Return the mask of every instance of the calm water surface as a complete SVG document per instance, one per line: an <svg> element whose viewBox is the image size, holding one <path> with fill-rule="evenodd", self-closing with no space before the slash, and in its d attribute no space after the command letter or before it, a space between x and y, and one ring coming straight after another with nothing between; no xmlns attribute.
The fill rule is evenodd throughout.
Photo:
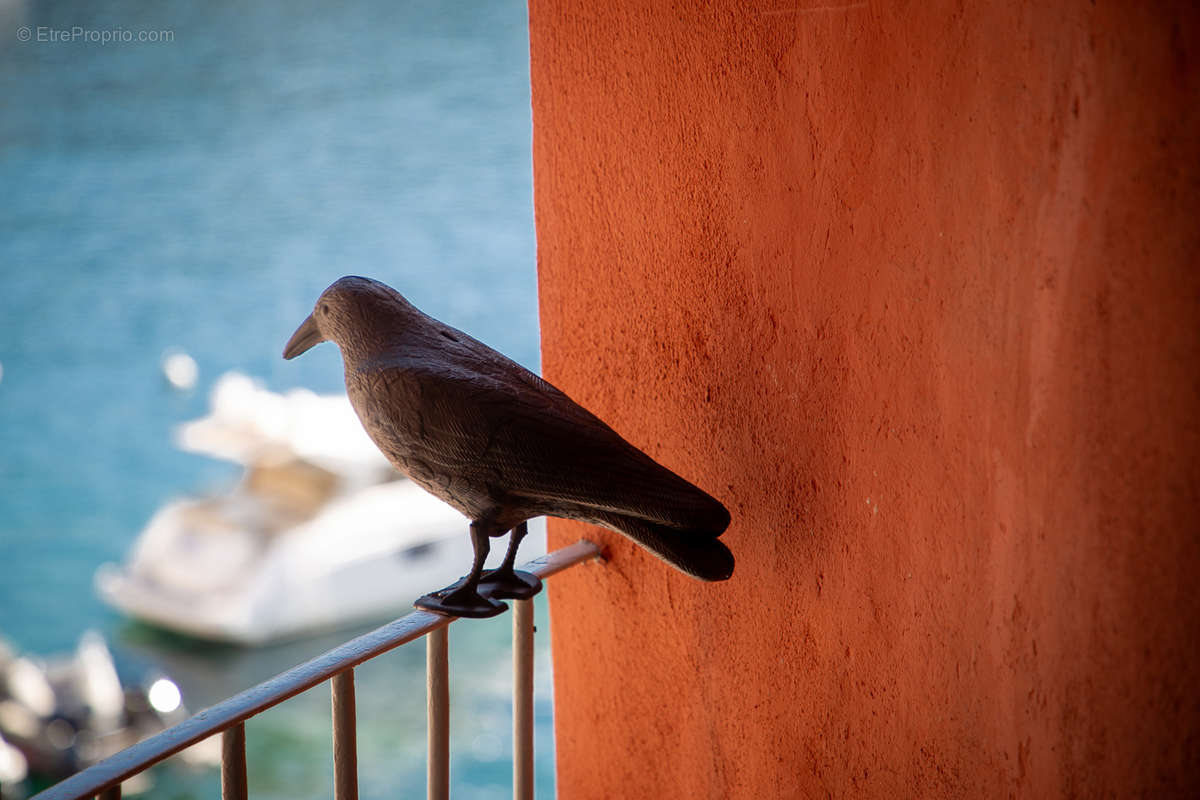
<svg viewBox="0 0 1200 800"><path fill-rule="evenodd" d="M172 426L203 413L212 381L231 368L260 377L273 389L341 390L341 359L329 344L292 363L279 358L283 344L325 286L344 273L372 275L398 288L419 306L534 368L538 358L531 190L527 20L523 1L464 4L353 0L337 4L267 0L199 3L67 2L14 3L0 1L0 634L22 649L45 654L69 650L87 627L104 631L128 673L160 668L178 678L193 709L204 706L338 643L345 635L252 650L198 645L130 624L98 603L91 574L101 562L119 560L154 509L175 496L233 481L234 468L171 449ZM452 628L455 792L462 797L500 797L509 792L508 619ZM423 647L405 648L364 667L359 674L362 783L365 798L421 792L424 778ZM257 797L325 797L330 793L328 696L323 687L249 722L252 794ZM542 649L539 676L538 791L553 793L547 657ZM173 348L191 353L202 370L197 390L183 395L166 388L159 362ZM164 774L152 797L213 796L214 775ZM47 41L77 27L87 32L170 32L171 42Z"/></svg>

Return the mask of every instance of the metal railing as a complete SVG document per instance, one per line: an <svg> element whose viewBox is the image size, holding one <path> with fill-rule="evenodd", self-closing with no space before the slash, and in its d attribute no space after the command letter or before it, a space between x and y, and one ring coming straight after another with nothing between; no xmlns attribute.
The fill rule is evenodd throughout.
<svg viewBox="0 0 1200 800"><path fill-rule="evenodd" d="M223 800L243 800L247 797L245 720L323 682L330 681L332 700L334 788L335 800L357 800L358 790L354 667L417 638L427 637L428 759L428 798L444 799L449 796L449 712L447 627L456 619L419 610L350 641L213 706L86 769L37 794L32 800L121 800L121 783L175 754L218 733L222 735L221 790ZM513 601L514 722L514 797L524 800L533 798L533 599ZM522 568L544 579L585 561L600 557L600 549L590 541L583 540L536 559Z"/></svg>

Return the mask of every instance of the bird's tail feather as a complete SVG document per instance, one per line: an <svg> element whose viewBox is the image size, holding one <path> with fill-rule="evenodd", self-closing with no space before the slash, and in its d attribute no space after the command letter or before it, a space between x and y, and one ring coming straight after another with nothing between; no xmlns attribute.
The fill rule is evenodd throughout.
<svg viewBox="0 0 1200 800"><path fill-rule="evenodd" d="M626 535L640 545L685 573L705 581L722 581L731 577L734 567L734 558L730 550L710 533L675 529L650 521L613 513L594 512L593 522Z"/></svg>

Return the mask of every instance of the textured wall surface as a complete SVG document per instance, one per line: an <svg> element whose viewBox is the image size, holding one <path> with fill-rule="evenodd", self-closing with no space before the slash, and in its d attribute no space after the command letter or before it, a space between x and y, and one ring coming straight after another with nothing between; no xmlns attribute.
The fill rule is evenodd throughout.
<svg viewBox="0 0 1200 800"><path fill-rule="evenodd" d="M1127 796L1192 786L1200 760L1200 523L1200 259L1200 27L1186 7L1081 2L712 4L707 10L621 7L576 0L530 1L536 210L545 375L639 446L724 501L735 519L725 538L739 560L733 580L716 586L690 581L616 535L554 520L552 546L593 534L609 545L611 560L555 579L550 585L560 797Z"/></svg>

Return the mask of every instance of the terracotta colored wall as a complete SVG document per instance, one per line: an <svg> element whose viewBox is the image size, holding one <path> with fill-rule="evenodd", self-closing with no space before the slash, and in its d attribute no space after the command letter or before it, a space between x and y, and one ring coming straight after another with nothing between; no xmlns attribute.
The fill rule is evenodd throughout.
<svg viewBox="0 0 1200 800"><path fill-rule="evenodd" d="M1197 16L1189 10L1105 2L853 3L651 10L575 0L530 2L536 207L545 374L657 458L724 500L735 517L726 539L739 559L735 578L723 586L694 583L614 536L554 521L552 545L598 534L611 546L611 563L560 576L550 585L560 797L964 797L1133 796L1196 785L1200 751L1200 523L1200 425L1200 61Z"/></svg>

